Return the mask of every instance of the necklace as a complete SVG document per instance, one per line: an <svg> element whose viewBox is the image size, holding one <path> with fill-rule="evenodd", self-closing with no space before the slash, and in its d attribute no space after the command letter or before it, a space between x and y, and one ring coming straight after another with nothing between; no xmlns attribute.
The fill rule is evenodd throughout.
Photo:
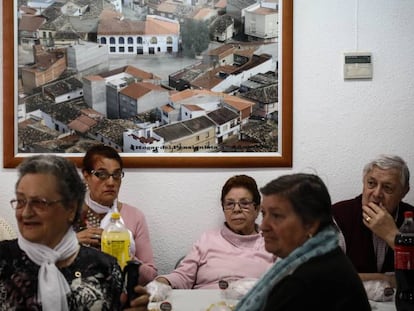
<svg viewBox="0 0 414 311"><path fill-rule="evenodd" d="M86 218L87 226L90 227L98 227L100 226L101 218L94 213L90 208L88 208Z"/></svg>

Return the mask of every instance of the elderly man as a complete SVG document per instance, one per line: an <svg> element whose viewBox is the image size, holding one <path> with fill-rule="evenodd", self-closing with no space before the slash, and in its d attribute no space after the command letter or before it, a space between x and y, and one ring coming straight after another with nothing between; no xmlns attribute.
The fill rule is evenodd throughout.
<svg viewBox="0 0 414 311"><path fill-rule="evenodd" d="M394 239L404 219L404 212L408 210L414 211L414 207L401 201L409 190L409 170L403 159L394 155L382 155L365 165L363 172L363 187L362 194L353 199L339 202L333 205L333 215L345 238L346 248L346 253L354 265L363 281L374 280L383 280L389 282L390 286L395 287L395 277L386 272L394 272Z"/></svg>

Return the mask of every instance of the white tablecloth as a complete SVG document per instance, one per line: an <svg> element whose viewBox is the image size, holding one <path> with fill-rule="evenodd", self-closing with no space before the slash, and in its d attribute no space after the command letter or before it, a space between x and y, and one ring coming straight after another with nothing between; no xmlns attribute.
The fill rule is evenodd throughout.
<svg viewBox="0 0 414 311"><path fill-rule="evenodd" d="M372 311L396 311L395 303L394 301L386 302L380 302L370 301Z"/></svg>
<svg viewBox="0 0 414 311"><path fill-rule="evenodd" d="M198 290L173 290L167 300L172 306L172 311L206 311L212 304L216 304L223 301L223 299L221 296L220 290L209 289L200 289ZM373 311L396 311L395 304L394 302L380 302L370 301L371 306ZM149 308L150 310L159 311L159 303L150 303Z"/></svg>
<svg viewBox="0 0 414 311"><path fill-rule="evenodd" d="M172 304L172 311L203 311L207 310L210 305L224 300L221 297L220 290L208 289L188 290L184 290L174 289L166 301ZM159 303L150 303L149 310L153 309L157 311L159 310Z"/></svg>

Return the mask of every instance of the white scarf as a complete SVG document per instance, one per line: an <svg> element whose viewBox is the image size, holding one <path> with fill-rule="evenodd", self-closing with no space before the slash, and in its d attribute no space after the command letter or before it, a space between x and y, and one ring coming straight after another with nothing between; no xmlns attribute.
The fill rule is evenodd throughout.
<svg viewBox="0 0 414 311"><path fill-rule="evenodd" d="M111 219L111 214L114 212L119 212L118 209L118 201L119 200L115 199L111 207L100 204L91 198L91 194L88 190L85 195L85 204L92 210L96 213L99 214L106 214L104 218L101 221L101 225L99 226L103 229L108 224L110 219Z"/></svg>
<svg viewBox="0 0 414 311"><path fill-rule="evenodd" d="M42 310L47 311L57 310L68 311L69 309L67 303L66 295L70 292L70 287L63 275L55 265L57 261L66 259L74 255L79 250L79 244L75 233L72 227L70 227L65 235L56 247L52 249L45 245L31 242L27 240L18 232L18 245L27 255L33 262L40 266L38 274L38 298L42 305Z"/></svg>
<svg viewBox="0 0 414 311"><path fill-rule="evenodd" d="M102 205L99 203L93 200L90 196L90 192L88 190L85 195L85 199L84 200L86 205L96 213L101 214L106 214L104 217L100 222L100 228L104 229L110 222L111 217L112 213L116 212L120 213L117 207L118 203L117 199L115 199L112 206L110 207ZM135 252L136 250L134 238L132 232L128 229L130 236L130 255L132 258L135 256ZM121 223L125 225L124 221L123 220L121 216L120 219Z"/></svg>

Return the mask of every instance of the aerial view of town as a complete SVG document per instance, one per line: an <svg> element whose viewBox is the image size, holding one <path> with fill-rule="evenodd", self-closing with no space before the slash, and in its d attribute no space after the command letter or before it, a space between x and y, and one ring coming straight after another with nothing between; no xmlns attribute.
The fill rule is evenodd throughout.
<svg viewBox="0 0 414 311"><path fill-rule="evenodd" d="M19 153L83 153L93 144L102 143L112 146L121 152L143 154L179 153L264 152L278 152L278 122L279 118L278 79L279 0L15 0L17 67L16 80L18 92L16 107L17 148Z"/></svg>

